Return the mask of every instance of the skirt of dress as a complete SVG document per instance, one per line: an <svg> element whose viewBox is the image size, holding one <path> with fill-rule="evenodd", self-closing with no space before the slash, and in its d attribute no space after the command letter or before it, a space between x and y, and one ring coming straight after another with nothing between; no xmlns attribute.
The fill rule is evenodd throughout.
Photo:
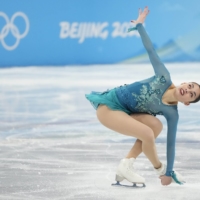
<svg viewBox="0 0 200 200"><path fill-rule="evenodd" d="M97 109L100 104L106 105L107 106L112 110L119 110L124 112L128 114L131 114L131 112L122 106L119 101L116 95L115 90L116 89L111 89L113 90L108 90L104 92L97 92L93 91L89 94L86 94L85 96L90 102L95 109Z"/></svg>

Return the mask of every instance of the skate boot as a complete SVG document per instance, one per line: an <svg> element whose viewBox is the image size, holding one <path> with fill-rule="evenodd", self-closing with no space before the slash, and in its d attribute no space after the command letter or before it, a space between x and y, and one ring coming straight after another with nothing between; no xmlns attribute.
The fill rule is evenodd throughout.
<svg viewBox="0 0 200 200"><path fill-rule="evenodd" d="M182 184L186 183L185 179L184 178L181 174L174 170L174 172L172 174L172 182L182 185Z"/></svg>
<svg viewBox="0 0 200 200"><path fill-rule="evenodd" d="M178 172L174 170L174 171L172 175L172 183L182 184L185 183L184 177L179 173ZM154 168L154 170L156 173L156 174L160 176L165 175L166 171L166 165L162 163L161 162L161 167L157 169Z"/></svg>
<svg viewBox="0 0 200 200"><path fill-rule="evenodd" d="M139 187L138 185L136 184L142 184L142 186L139 186L141 187L145 187L145 179L136 173L133 166L135 159L136 158L129 158L131 159L125 158L121 160L119 165L117 169L115 181L116 179L117 183L112 185L124 186L129 187ZM124 185L123 185L119 183L125 179L129 181L130 182L134 184L132 186Z"/></svg>
<svg viewBox="0 0 200 200"><path fill-rule="evenodd" d="M154 168L154 172L155 171L157 175L162 176L160 175L165 175L166 171L166 165L162 163L161 162L161 167L157 169Z"/></svg>

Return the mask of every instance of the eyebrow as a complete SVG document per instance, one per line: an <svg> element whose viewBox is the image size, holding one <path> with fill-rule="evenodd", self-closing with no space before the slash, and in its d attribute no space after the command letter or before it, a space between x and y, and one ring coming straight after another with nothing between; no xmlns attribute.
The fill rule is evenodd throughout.
<svg viewBox="0 0 200 200"><path fill-rule="evenodd" d="M192 82L192 86L194 89L194 84Z"/></svg>
<svg viewBox="0 0 200 200"><path fill-rule="evenodd" d="M192 82L192 86L194 89L194 84ZM194 92L195 97L196 97L196 93Z"/></svg>

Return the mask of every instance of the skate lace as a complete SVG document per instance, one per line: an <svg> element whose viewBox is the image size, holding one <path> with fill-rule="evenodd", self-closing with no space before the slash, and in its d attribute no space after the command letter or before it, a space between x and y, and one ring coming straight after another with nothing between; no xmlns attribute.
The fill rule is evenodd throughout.
<svg viewBox="0 0 200 200"><path fill-rule="evenodd" d="M132 161L130 161L128 166L128 170L133 173L135 172L134 165L133 166L134 162Z"/></svg>

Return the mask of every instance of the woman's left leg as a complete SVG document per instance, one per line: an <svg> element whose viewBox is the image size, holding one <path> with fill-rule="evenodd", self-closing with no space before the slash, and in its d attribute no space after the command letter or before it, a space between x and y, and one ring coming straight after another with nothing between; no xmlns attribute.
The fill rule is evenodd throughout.
<svg viewBox="0 0 200 200"><path fill-rule="evenodd" d="M160 133L162 130L163 126L159 119L151 115L147 114L137 114L139 113L130 115L131 117L140 122L148 126L152 129L154 133L154 137L157 138L157 137ZM137 158L142 152L142 141L138 139L137 139L135 143L127 155L126 158Z"/></svg>

